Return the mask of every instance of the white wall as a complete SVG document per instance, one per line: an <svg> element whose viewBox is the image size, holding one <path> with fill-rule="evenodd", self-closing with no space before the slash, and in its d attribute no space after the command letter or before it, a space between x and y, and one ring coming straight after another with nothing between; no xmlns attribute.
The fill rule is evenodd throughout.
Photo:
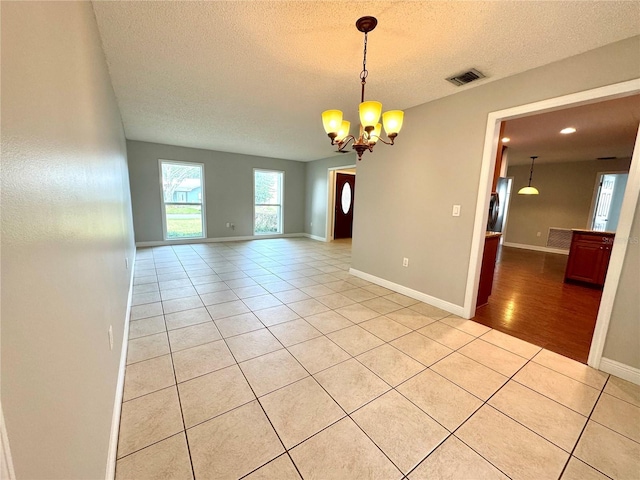
<svg viewBox="0 0 640 480"><path fill-rule="evenodd" d="M2 265L1 399L17 479L104 478L131 272L125 269L125 257L133 258L134 251L125 141L119 111L115 100L90 2L2 2L2 193ZM114 349L110 350L107 331L112 324L115 336Z"/></svg>
<svg viewBox="0 0 640 480"><path fill-rule="evenodd" d="M474 218L487 117L490 112L640 77L640 37L634 37L511 77L464 90L460 93L409 109L405 113L405 125L392 148L382 145L358 164L358 185L355 202L358 207L354 220L353 255L352 266L356 269L424 293L459 306L463 305L469 264ZM454 203L462 206L461 217L452 217L451 213ZM409 257L410 268L402 268L402 257Z"/></svg>

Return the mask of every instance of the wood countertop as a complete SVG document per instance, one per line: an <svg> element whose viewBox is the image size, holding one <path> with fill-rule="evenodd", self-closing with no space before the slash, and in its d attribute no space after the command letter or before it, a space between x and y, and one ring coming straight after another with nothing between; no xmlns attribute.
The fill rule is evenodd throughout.
<svg viewBox="0 0 640 480"><path fill-rule="evenodd" d="M615 235L615 232L607 231L599 231L583 229L573 228L572 231L580 233L598 235L605 235L609 236L611 235Z"/></svg>

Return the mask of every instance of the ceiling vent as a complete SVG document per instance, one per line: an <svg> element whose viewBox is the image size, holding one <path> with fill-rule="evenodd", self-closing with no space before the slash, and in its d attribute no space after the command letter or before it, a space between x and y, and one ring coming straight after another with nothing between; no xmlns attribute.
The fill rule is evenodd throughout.
<svg viewBox="0 0 640 480"><path fill-rule="evenodd" d="M461 86L480 79L485 78L485 75L475 69L470 69L470 70L448 78L446 80L457 86Z"/></svg>
<svg viewBox="0 0 640 480"><path fill-rule="evenodd" d="M618 158L615 156L608 156L606 157L597 157L597 160L614 160Z"/></svg>

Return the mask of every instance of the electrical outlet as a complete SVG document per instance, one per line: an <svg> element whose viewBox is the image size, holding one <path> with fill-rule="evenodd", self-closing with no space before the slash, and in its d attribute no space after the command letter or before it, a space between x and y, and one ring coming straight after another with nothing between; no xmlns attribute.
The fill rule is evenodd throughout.
<svg viewBox="0 0 640 480"><path fill-rule="evenodd" d="M461 212L461 206L459 205L453 205L452 216L457 217L459 217Z"/></svg>
<svg viewBox="0 0 640 480"><path fill-rule="evenodd" d="M109 326L108 334L109 340L110 350L113 350L113 342L114 344L113 337L113 332L112 325Z"/></svg>
<svg viewBox="0 0 640 480"><path fill-rule="evenodd" d="M405 257L404 259L403 257L403 261L402 263L403 267L408 267L409 263L409 259Z"/></svg>
<svg viewBox="0 0 640 480"><path fill-rule="evenodd" d="M231 223L229 222L227 222L226 225L227 228L230 228L231 227Z"/></svg>
<svg viewBox="0 0 640 480"><path fill-rule="evenodd" d="M313 222L310 222L310 226L312 227L313 226Z"/></svg>
<svg viewBox="0 0 640 480"><path fill-rule="evenodd" d="M541 237L541 232L537 232L537 237Z"/></svg>

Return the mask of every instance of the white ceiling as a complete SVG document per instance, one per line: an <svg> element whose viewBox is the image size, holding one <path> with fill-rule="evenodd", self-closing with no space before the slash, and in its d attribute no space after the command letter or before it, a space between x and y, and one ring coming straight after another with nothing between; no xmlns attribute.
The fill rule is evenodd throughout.
<svg viewBox="0 0 640 480"><path fill-rule="evenodd" d="M535 163L550 163L592 160L603 157L631 158L640 122L640 94L526 117L507 121L503 135L510 138L508 145L508 159L509 165L529 164L533 155L539 156ZM567 127L576 128L576 132L568 135L560 134L560 130Z"/></svg>
<svg viewBox="0 0 640 480"><path fill-rule="evenodd" d="M305 161L328 157L333 151L321 125L320 112L331 107L341 109L356 125L363 36L353 25L358 17L371 14L379 19L378 27L369 36L367 98L381 101L385 109L404 109L627 38L640 34L639 10L637 1L540 2L494 1L363 2L309 1L220 1L198 2L93 1L94 8L127 138L137 140ZM455 87L443 79L474 66L489 77L465 87Z"/></svg>

